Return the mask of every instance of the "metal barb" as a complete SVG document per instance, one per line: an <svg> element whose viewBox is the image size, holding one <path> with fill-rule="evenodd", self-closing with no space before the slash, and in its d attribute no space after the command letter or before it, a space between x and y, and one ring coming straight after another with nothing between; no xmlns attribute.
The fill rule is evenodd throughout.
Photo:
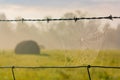
<svg viewBox="0 0 120 80"><path fill-rule="evenodd" d="M47 23L51 22L50 21L49 17L48 19L47 17Z"/></svg>
<svg viewBox="0 0 120 80"><path fill-rule="evenodd" d="M77 22L78 18L74 17L74 21Z"/></svg>
<svg viewBox="0 0 120 80"><path fill-rule="evenodd" d="M23 18L21 19L22 23L23 23L25 19Z"/></svg>
<svg viewBox="0 0 120 80"><path fill-rule="evenodd" d="M112 15L111 15L107 17L111 20L113 20L113 19Z"/></svg>

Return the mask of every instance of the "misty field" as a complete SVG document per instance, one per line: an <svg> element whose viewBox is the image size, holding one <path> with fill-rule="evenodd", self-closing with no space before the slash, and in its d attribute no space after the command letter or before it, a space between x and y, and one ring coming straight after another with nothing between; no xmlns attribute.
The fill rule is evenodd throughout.
<svg viewBox="0 0 120 80"><path fill-rule="evenodd" d="M95 66L93 65L102 66L120 66L120 51L118 50L105 50L99 51L99 53L93 61L89 63L84 62L85 61L80 62L80 60L83 58L79 56L83 54L81 53L84 51L76 50L64 50L66 51L60 50L42 50L40 55L18 55L14 53L15 52L8 50L10 51L0 51L0 66L37 66L75 66L90 65L88 64ZM70 69L64 68L66 69L47 69L43 68L45 69L15 69L15 74L16 80L89 80L87 73L87 69L86 68L82 68L78 69L79 68ZM96 68L94 69L92 68L90 69L91 75L92 80L119 80L120 78L120 70L114 69L102 69ZM13 80L12 76L11 69L0 69L0 80ZM89 50L89 54L93 55L91 54L95 51ZM88 62L89 62L90 59L93 59L91 58L87 58L89 59ZM86 52L85 50L84 52Z"/></svg>

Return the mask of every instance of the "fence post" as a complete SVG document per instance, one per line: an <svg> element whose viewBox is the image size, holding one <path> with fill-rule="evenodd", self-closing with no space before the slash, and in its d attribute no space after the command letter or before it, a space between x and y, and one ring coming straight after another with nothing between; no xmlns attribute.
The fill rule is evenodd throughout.
<svg viewBox="0 0 120 80"><path fill-rule="evenodd" d="M16 67L12 66L11 68L12 72L13 80L17 80L15 78L14 68Z"/></svg>
<svg viewBox="0 0 120 80"><path fill-rule="evenodd" d="M92 67L89 65L88 64L87 69L89 80L91 80L90 70L88 70Z"/></svg>

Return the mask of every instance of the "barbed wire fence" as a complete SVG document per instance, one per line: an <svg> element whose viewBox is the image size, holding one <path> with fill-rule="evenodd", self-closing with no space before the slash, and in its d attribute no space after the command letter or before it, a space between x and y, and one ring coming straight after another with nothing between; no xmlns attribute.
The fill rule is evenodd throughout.
<svg viewBox="0 0 120 80"><path fill-rule="evenodd" d="M9 69L7 68L11 69L13 80L17 80L16 76L15 75L15 71L13 70L18 69L23 69L21 68L28 69L40 69L44 68L49 69L50 68L54 69L57 68L58 70L58 68L62 69L69 68L86 68L87 70L88 80L92 80L92 77L90 71L91 68L98 68L113 69L120 69L120 67L106 66L94 66L89 65L85 66L42 66L38 67L26 66L27 67L23 66L0 66L0 69ZM8 19L0 19L0 22L19 22L34 21L41 21L45 22L45 20L48 24L50 21L75 21L76 22L80 20L91 20L102 19L111 20L116 19L120 19L120 17L119 16L115 16L109 15L109 16L95 17L83 17L77 18L79 17L67 18L53 19L49 18L45 19L24 19L26 18L18 19L12 19L14 20Z"/></svg>

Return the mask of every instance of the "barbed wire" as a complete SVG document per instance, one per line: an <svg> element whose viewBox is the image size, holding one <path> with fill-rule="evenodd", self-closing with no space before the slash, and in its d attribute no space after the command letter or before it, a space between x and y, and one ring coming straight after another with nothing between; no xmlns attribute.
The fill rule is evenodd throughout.
<svg viewBox="0 0 120 80"><path fill-rule="evenodd" d="M43 19L24 19L26 18L18 19L12 19L14 20L10 19L0 19L0 22L11 22L16 21L14 22L18 22L22 21L20 22L31 21L47 21L49 23L51 21L75 21L76 22L80 20L89 20L102 19L107 19L111 20L116 19L120 19L120 17L119 16L115 16L109 15L109 16L95 17L78 17L80 18L76 17L70 18L65 18L53 19L49 18Z"/></svg>
<svg viewBox="0 0 120 80"><path fill-rule="evenodd" d="M0 69L6 68L4 69L8 68L6 69L10 68L12 73L13 80L17 80L15 76L15 72L14 69L37 69L46 68L46 69L50 68L54 69L52 68L63 68L61 69L70 68L86 68L87 70L89 80L93 80L91 79L90 68L99 68L112 69L120 69L120 67L108 66L93 66L90 65L86 66L38 66L40 67L32 66L0 66Z"/></svg>

